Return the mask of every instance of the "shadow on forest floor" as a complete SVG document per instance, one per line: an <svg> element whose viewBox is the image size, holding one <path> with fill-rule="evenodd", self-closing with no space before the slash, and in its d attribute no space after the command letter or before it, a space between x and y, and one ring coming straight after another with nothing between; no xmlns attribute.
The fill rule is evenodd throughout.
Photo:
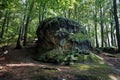
<svg viewBox="0 0 120 80"><path fill-rule="evenodd" d="M105 60L108 65L109 64L113 65L115 66L110 66L105 64L99 64L101 65L95 64L77 64L70 66L57 65L46 63L39 62L35 61L31 58L31 53L33 53L33 50L31 49L26 49L14 50L12 47L9 51L10 54L9 55L6 59L2 58L0 60L0 80L118 80L120 79L116 79L120 77L120 73L119 71L120 69L113 63L112 63L111 58L110 58L103 54L99 56L102 56ZM116 63L119 65L120 65L120 63ZM118 60L117 62L119 62ZM115 68L113 67L117 67ZM115 69L119 69L117 70Z"/></svg>

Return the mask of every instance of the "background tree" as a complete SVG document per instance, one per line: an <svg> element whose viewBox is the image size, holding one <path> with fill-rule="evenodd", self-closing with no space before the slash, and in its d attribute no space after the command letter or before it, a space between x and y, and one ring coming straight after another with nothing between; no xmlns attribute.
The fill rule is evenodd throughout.
<svg viewBox="0 0 120 80"><path fill-rule="evenodd" d="M114 11L113 11L115 23L116 33L117 41L118 49L120 52L120 35L119 22L117 14L117 5L116 0L113 0L113 3Z"/></svg>
<svg viewBox="0 0 120 80"><path fill-rule="evenodd" d="M87 31L86 31L94 47L115 47L120 46L119 43L119 37L118 33L120 34L118 30L119 23L117 22L117 26L116 23L117 19L116 18L117 15L118 21L120 16L119 10L120 11L119 1L116 0L116 5L114 0L83 0L55 0L57 1L51 0L4 0L6 1L2 0L0 2L0 35L2 43L12 43L17 42L17 46L16 44L17 47L19 42L22 46L29 42L34 38L36 37L36 30L41 21L45 19L46 18L58 16L63 17L69 18L73 19L77 21L86 28ZM22 36L23 38L23 44L22 41ZM114 3L114 8L113 5L113 1ZM118 9L113 9L116 8ZM115 11L118 10L117 12ZM116 29L117 27L117 31Z"/></svg>

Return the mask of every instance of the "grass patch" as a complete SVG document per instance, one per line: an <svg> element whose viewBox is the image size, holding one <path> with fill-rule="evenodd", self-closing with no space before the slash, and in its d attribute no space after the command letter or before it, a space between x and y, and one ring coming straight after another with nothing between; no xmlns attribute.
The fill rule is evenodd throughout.
<svg viewBox="0 0 120 80"><path fill-rule="evenodd" d="M112 70L110 66L103 64L73 64L75 65L71 65L69 69L70 70L65 71L67 70L64 71L63 69L62 71L54 70L39 69L36 71L40 73L36 75L34 75L27 80L115 80L112 78L116 78L116 80L118 79L115 77L118 77L115 71Z"/></svg>
<svg viewBox="0 0 120 80"><path fill-rule="evenodd" d="M104 64L103 58L102 58L97 55L93 53L88 54L90 55L86 55L82 54L78 55L78 63L88 63L91 64L89 63L98 64Z"/></svg>
<svg viewBox="0 0 120 80"><path fill-rule="evenodd" d="M108 75L116 75L117 78L117 76L115 72L114 73L110 66L103 64L96 64L98 65L94 64L78 64L70 66L72 67L72 68L80 70L81 71L73 74L78 77L79 78L79 77L84 79L83 80L112 80L110 76ZM80 79L81 80L83 79Z"/></svg>

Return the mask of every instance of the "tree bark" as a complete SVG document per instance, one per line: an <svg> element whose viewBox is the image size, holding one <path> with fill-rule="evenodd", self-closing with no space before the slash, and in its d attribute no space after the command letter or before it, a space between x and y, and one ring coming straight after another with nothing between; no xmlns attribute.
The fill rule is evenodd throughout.
<svg viewBox="0 0 120 80"><path fill-rule="evenodd" d="M97 13L95 9L94 18L95 16L94 21L94 25L95 29L94 27L95 31L95 37L96 47L99 48L98 38L97 31Z"/></svg>
<svg viewBox="0 0 120 80"><path fill-rule="evenodd" d="M105 25L106 29L106 39L107 47L110 47L110 42L109 33L109 29L108 31L109 28L107 24Z"/></svg>
<svg viewBox="0 0 120 80"><path fill-rule="evenodd" d="M63 10L63 17L66 17L66 10Z"/></svg>
<svg viewBox="0 0 120 80"><path fill-rule="evenodd" d="M42 8L41 7L41 3L39 3L39 25L41 21L41 14Z"/></svg>
<svg viewBox="0 0 120 80"><path fill-rule="evenodd" d="M100 14L101 22L100 20L101 32L101 47L104 47L104 31L103 18L103 14L102 7L100 7Z"/></svg>
<svg viewBox="0 0 120 80"><path fill-rule="evenodd" d="M77 6L78 5L74 4L74 18L77 19Z"/></svg>
<svg viewBox="0 0 120 80"><path fill-rule="evenodd" d="M24 39L23 46L26 46L27 38L28 29L28 25L30 21L30 15L32 11L34 4L34 0L32 0L29 10L29 11L26 22L25 27Z"/></svg>
<svg viewBox="0 0 120 80"><path fill-rule="evenodd" d="M20 25L18 36L16 47L16 49L21 49L22 47L23 36L24 30L24 23L25 19L25 15L24 13L23 19Z"/></svg>
<svg viewBox="0 0 120 80"><path fill-rule="evenodd" d="M71 9L68 9L68 18L71 18Z"/></svg>
<svg viewBox="0 0 120 80"><path fill-rule="evenodd" d="M17 41L16 48L14 49L21 49L22 47L21 39L22 37L22 30L23 28L21 24L20 26L19 33Z"/></svg>
<svg viewBox="0 0 120 80"><path fill-rule="evenodd" d="M10 16L9 18L10 12L8 12L7 17L6 24L6 28L5 32L7 33L8 31L10 20Z"/></svg>
<svg viewBox="0 0 120 80"><path fill-rule="evenodd" d="M116 34L113 34L113 42L115 47L117 47L117 43Z"/></svg>
<svg viewBox="0 0 120 80"><path fill-rule="evenodd" d="M120 36L119 23L117 13L117 5L116 0L113 0L113 4L114 12L113 11L115 23L116 33L117 43L118 49L120 52Z"/></svg>
<svg viewBox="0 0 120 80"><path fill-rule="evenodd" d="M7 11L6 11L3 22L2 27L2 29L0 35L0 39L2 39L4 34L6 21L7 19Z"/></svg>
<svg viewBox="0 0 120 80"><path fill-rule="evenodd" d="M110 30L111 34L111 46L114 46L114 41L113 36L114 32L113 25L113 20L112 13L110 13L110 18L111 22L110 20L111 32Z"/></svg>

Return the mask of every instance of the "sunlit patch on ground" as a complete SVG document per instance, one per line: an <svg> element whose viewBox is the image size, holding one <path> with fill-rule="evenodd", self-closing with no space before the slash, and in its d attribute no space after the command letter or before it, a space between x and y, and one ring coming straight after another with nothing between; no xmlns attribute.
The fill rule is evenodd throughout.
<svg viewBox="0 0 120 80"><path fill-rule="evenodd" d="M113 75L109 75L110 79L113 80L119 80Z"/></svg>
<svg viewBox="0 0 120 80"><path fill-rule="evenodd" d="M19 67L30 66L34 66L32 67L39 66L46 66L44 65L31 63L20 63L18 64L6 64L6 66L13 67Z"/></svg>

